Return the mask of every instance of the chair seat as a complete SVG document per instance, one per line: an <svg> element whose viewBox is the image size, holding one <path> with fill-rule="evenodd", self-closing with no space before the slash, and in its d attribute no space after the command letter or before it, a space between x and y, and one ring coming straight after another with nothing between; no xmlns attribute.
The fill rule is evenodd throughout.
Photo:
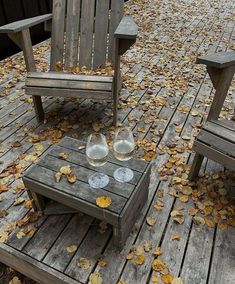
<svg viewBox="0 0 235 284"><path fill-rule="evenodd" d="M28 95L41 96L52 96L73 97L77 97L90 99L101 100L105 100L112 101L113 77L109 76L85 75L72 74L60 72L29 72L26 80L26 84L25 88Z"/></svg>
<svg viewBox="0 0 235 284"><path fill-rule="evenodd" d="M193 148L196 152L203 155L232 169L235 169L235 122L226 120L212 121L207 122L200 132L194 143Z"/></svg>

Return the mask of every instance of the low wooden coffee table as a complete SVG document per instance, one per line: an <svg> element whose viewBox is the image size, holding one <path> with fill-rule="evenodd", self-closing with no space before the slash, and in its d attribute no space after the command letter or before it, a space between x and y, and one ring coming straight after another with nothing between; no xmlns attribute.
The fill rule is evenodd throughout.
<svg viewBox="0 0 235 284"><path fill-rule="evenodd" d="M34 201L34 210L43 211L46 207L46 199L51 199L76 210L105 221L113 226L113 230L114 242L118 247L122 247L132 228L148 197L148 191L150 176L150 164L145 161L137 159L133 159L127 162L120 162L110 155L107 163L103 166L99 168L94 167L89 164L86 159L84 146L85 142L68 137L64 137L60 144L52 147L51 151L44 156L39 162L31 167L23 177L23 181L27 189L30 196ZM98 170L107 174L111 178L109 183L104 189L94 189L89 186L88 181L89 176ZM121 183L116 181L113 177L113 173L119 166L127 166L134 171L134 178L128 183ZM55 181L55 173L59 171L61 167L69 165L71 169L77 177L77 182L70 184L64 175L59 183ZM96 205L96 198L100 196L109 196L112 201L111 205L105 209L101 208ZM66 161L58 156L61 152L69 154Z"/></svg>

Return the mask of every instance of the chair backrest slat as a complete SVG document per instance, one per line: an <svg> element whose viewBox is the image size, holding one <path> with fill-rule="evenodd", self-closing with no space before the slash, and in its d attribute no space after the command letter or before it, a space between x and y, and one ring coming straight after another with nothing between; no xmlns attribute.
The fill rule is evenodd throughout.
<svg viewBox="0 0 235 284"><path fill-rule="evenodd" d="M57 63L59 63L66 68L77 66L79 60L79 67L81 68L85 66L88 70L93 68L94 69L104 66L107 60L114 63L114 52L115 42L113 34L119 23L123 15L124 0L53 0L52 38L51 62L50 69L52 71L56 70Z"/></svg>
<svg viewBox="0 0 235 284"><path fill-rule="evenodd" d="M123 12L124 4L124 0L111 0L111 11L110 15L109 34L109 43L108 56L108 60L113 63L114 63L114 44L114 39L113 35L115 31L123 16L124 10Z"/></svg>
<svg viewBox="0 0 235 284"><path fill-rule="evenodd" d="M54 0L53 3L53 12L52 25L52 29L51 50L52 48L51 54L50 70L55 70L56 66L56 63L59 62L63 63L64 43L64 29L66 5L66 0Z"/></svg>
<svg viewBox="0 0 235 284"><path fill-rule="evenodd" d="M94 50L93 67L95 69L96 69L104 65L105 65L106 60L107 48L107 36L108 32L109 14L109 6L110 0L97 0L96 5L95 26Z"/></svg>
<svg viewBox="0 0 235 284"><path fill-rule="evenodd" d="M80 68L84 67L84 65L87 69L91 69L92 65L92 59L93 39L94 19L95 4L95 0L83 0L82 3L81 23L80 42L79 63Z"/></svg>
<svg viewBox="0 0 235 284"><path fill-rule="evenodd" d="M68 0L67 8L66 29L66 37L65 58L65 66L66 68L70 67L77 66L78 58L79 33L80 13L80 4L81 4L80 0Z"/></svg>

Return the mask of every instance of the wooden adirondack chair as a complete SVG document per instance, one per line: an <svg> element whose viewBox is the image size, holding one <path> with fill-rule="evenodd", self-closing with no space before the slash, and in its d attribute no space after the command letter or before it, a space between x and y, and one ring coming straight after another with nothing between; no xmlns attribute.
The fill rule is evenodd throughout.
<svg viewBox="0 0 235 284"><path fill-rule="evenodd" d="M229 168L234 171L235 169L235 121L222 119L218 119L235 72L235 52L221 52L197 58L197 63L204 64L207 66L207 70L212 81L213 85L216 90L214 97L207 119L207 121L201 130L193 145L193 149L196 153L193 162L189 176L190 181L198 175L201 165L205 156Z"/></svg>
<svg viewBox="0 0 235 284"><path fill-rule="evenodd" d="M97 100L113 101L114 124L117 124L117 107L119 94L121 87L120 64L120 56L126 52L136 41L138 28L130 16L123 17L123 12L124 0L53 0L53 13L12 23L4 26L0 28L0 33L8 33L9 37L23 50L28 73L26 81L26 93L33 96L33 100L37 118L40 123L44 118L44 113L42 105L41 96L56 96L85 98ZM52 28L50 72L37 72L34 60L29 28L45 21L46 30ZM71 70L76 66L90 70L105 66L107 61L111 62L114 68L114 76L85 75L73 74L67 72L55 72L57 64Z"/></svg>

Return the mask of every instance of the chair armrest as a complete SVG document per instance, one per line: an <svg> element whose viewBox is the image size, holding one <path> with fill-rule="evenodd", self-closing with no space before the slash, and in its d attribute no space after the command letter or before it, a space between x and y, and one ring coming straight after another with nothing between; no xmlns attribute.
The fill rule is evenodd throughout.
<svg viewBox="0 0 235 284"><path fill-rule="evenodd" d="M47 14L43 15L18 21L0 27L0 33L15 33L29 28L36 25L44 22L51 19L52 18L52 14Z"/></svg>
<svg viewBox="0 0 235 284"><path fill-rule="evenodd" d="M124 16L118 26L115 32L114 31L114 36L115 38L124 39L136 39L138 32L138 27L135 23L132 17L130 16Z"/></svg>
<svg viewBox="0 0 235 284"><path fill-rule="evenodd" d="M205 56L198 57L196 61L196 63L200 64L204 64L210 67L212 67L220 69L225 68L230 66L235 65L235 52L233 51L229 52L221 52L209 54Z"/></svg>

